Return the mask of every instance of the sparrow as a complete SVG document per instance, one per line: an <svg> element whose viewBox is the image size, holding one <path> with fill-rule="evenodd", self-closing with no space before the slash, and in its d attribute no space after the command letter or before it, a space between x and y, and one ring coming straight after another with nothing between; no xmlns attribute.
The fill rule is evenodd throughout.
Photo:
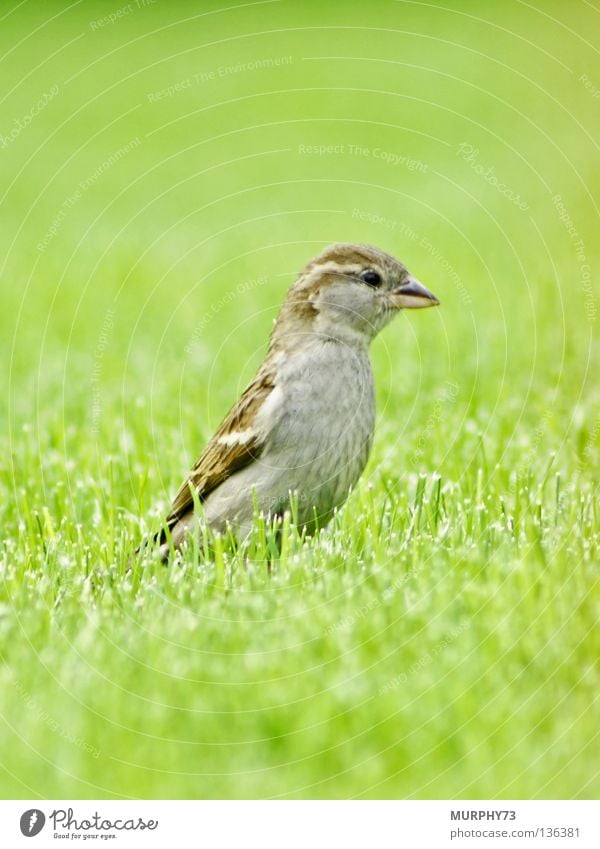
<svg viewBox="0 0 600 849"><path fill-rule="evenodd" d="M215 433L177 493L161 530L153 539L162 560L168 560L172 547L179 549L189 535L204 526L219 534L231 528L239 539L249 534L257 510L272 520L291 508L298 527L310 534L326 525L360 478L369 457L375 422L375 396L368 346L378 333L402 310L436 306L440 301L411 275L402 262L374 246L339 242L326 248L303 268L286 296L272 330L266 356L257 373Z"/></svg>

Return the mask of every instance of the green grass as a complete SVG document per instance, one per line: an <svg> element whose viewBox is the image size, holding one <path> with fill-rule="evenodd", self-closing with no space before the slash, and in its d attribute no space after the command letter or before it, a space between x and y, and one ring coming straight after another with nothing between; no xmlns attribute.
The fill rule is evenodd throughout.
<svg viewBox="0 0 600 849"><path fill-rule="evenodd" d="M261 3L234 9L158 1L101 25L117 4L22 4L1 20L0 166L0 354L2 358L0 508L3 536L0 558L0 793L5 797L317 797L586 798L598 795L598 582L600 419L598 320L598 188L593 5L472 2L351 4ZM225 546L215 559L190 551L180 566L125 569L129 552L159 521L189 466L260 361L278 305L298 269L325 244L338 239L372 242L400 256L442 302L440 309L400 317L372 346L378 391L377 435L367 472L346 506L319 538L303 541L287 526L280 558L272 562L272 534L259 524L244 550ZM57 91L14 139L11 130L53 86ZM474 165L506 186L504 195ZM308 145L332 146L322 154L305 151Z"/></svg>

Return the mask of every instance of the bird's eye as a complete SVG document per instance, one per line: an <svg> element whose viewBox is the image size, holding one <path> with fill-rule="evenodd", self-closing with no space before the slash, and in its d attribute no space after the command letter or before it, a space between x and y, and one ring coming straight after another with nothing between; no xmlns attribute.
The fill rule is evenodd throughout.
<svg viewBox="0 0 600 849"><path fill-rule="evenodd" d="M380 285L382 281L381 275L377 271L371 270L366 270L361 276L362 280L366 283L371 286L376 287Z"/></svg>

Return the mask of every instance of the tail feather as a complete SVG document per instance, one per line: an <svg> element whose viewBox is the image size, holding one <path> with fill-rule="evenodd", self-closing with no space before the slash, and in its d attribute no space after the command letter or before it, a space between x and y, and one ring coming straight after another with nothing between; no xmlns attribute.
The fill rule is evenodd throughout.
<svg viewBox="0 0 600 849"><path fill-rule="evenodd" d="M160 560L164 563L168 562L173 549L178 550L182 544L186 536L194 516L193 511L189 513L165 523L161 529L143 541L135 551L135 557L148 551L152 551L156 553Z"/></svg>

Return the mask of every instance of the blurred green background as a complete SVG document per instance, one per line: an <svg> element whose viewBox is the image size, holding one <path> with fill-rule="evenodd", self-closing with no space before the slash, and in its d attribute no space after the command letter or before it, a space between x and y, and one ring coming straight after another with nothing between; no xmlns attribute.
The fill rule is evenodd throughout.
<svg viewBox="0 0 600 849"><path fill-rule="evenodd" d="M598 366L598 7L586 2L325 3L278 0L226 6L202 2L30 3L3 7L0 19L0 274L2 599L0 603L2 745L0 791L10 797L400 796L447 797L591 796L597 791L597 601L599 409ZM335 240L371 242L398 256L442 301L441 309L400 318L372 346L379 404L377 438L366 478L335 525L269 574L260 557L231 556L220 571L208 563L125 574L126 555L148 529L156 526L186 470L260 361L277 307L299 268L325 245Z"/></svg>

